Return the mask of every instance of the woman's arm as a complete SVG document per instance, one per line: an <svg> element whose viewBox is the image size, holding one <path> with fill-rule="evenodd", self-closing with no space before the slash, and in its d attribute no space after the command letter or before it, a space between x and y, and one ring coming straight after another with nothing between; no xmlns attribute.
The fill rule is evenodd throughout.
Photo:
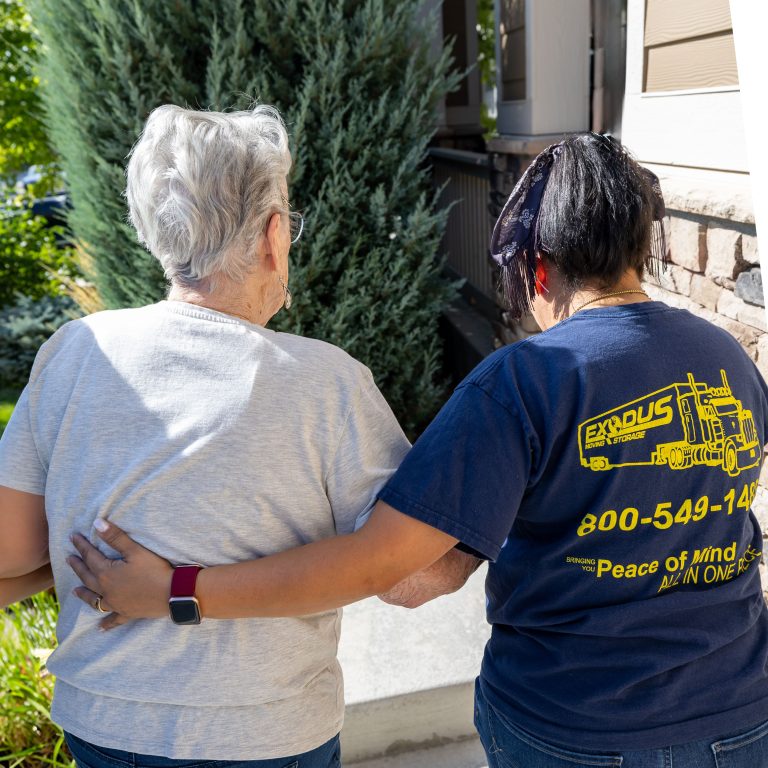
<svg viewBox="0 0 768 768"><path fill-rule="evenodd" d="M458 591L483 562L478 558L454 548L449 551L429 567L406 578L387 592L377 596L386 603L407 608L415 608L438 597Z"/></svg>
<svg viewBox="0 0 768 768"><path fill-rule="evenodd" d="M380 500L366 524L355 533L338 536L249 562L206 568L198 576L196 593L203 617L227 619L250 617L277 617L306 615L339 607L373 595L385 593L408 576L431 565L456 544L456 539L422 522L401 513ZM82 537L75 537L75 545L83 558L71 557L68 561L86 586L75 593L93 606L96 596L101 595L103 607L129 618L167 617L172 566L135 542L111 523L107 530L100 533L101 538L122 555L123 560L108 560Z"/></svg>
<svg viewBox="0 0 768 768"><path fill-rule="evenodd" d="M18 577L0 579L0 608L4 608L11 604L43 591L53 586L53 576L50 564L47 564L32 572Z"/></svg>
<svg viewBox="0 0 768 768"><path fill-rule="evenodd" d="M48 530L43 496L22 491L0 485L0 579L26 575L48 563Z"/></svg>

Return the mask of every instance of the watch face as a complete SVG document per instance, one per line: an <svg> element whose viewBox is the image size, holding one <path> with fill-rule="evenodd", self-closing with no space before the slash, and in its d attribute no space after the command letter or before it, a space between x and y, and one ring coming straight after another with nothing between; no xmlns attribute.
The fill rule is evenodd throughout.
<svg viewBox="0 0 768 768"><path fill-rule="evenodd" d="M191 625L200 624L201 620L197 599L191 598L171 598L169 605L170 615L173 622L182 625Z"/></svg>

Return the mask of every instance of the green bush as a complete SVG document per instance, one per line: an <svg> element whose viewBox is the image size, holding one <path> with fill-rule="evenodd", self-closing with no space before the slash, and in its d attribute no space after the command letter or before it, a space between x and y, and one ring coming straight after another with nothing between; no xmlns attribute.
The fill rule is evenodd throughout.
<svg viewBox="0 0 768 768"><path fill-rule="evenodd" d="M16 402L20 393L17 389L4 389L0 388L0 437L1 437L9 421L15 407Z"/></svg>
<svg viewBox="0 0 768 768"><path fill-rule="evenodd" d="M9 768L41 768L45 766L59 768L73 768L74 764L67 751L61 729L50 721L49 715L54 679L46 669L46 659L55 646L55 627L58 610L56 598L48 593L43 593L0 612L0 743L0 764Z"/></svg>
<svg viewBox="0 0 768 768"><path fill-rule="evenodd" d="M35 70L39 51L39 42L24 0L0 0L0 179L10 179L30 165L39 165L49 170L38 187L42 190L50 189L55 175L55 158L48 141L39 89L39 80Z"/></svg>
<svg viewBox="0 0 768 768"><path fill-rule="evenodd" d="M48 228L44 217L31 215L26 201L16 200L11 206L0 213L0 309L14 304L20 294L35 300L47 296L61 295L62 290L60 279L71 278L77 271L74 263L71 249L58 247L55 236L60 235L59 229Z"/></svg>
<svg viewBox="0 0 768 768"><path fill-rule="evenodd" d="M294 310L278 317L277 328L334 342L368 365L404 427L412 433L440 404L438 317L454 290L440 279L436 253L446 217L435 211L424 164L425 150L435 128L437 103L458 78L448 74L449 54L432 55L435 24L420 18L422 0L180 0L176 1L32 0L33 17L45 45L43 80L53 142L60 155L74 202L69 224L94 261L93 279L107 306L139 305L161 299L165 287L157 262L141 248L127 223L123 197L125 159L151 109L164 103L221 109L247 106L250 95L280 108L291 134L295 164L291 181L292 203L306 214L306 237L292 252L291 286L295 294Z"/></svg>
<svg viewBox="0 0 768 768"><path fill-rule="evenodd" d="M35 300L25 296L18 299L17 303L0 311L0 387L11 387L22 388L26 383L38 349L59 327L79 314L77 306L73 300L67 296L48 296Z"/></svg>

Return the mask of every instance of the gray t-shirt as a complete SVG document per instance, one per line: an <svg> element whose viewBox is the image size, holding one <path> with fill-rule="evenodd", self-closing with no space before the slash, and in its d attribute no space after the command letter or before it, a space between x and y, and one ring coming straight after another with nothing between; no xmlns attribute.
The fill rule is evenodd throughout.
<svg viewBox="0 0 768 768"><path fill-rule="evenodd" d="M270 331L224 314L179 302L163 302L147 307L99 313L63 326L40 350L30 378L0 444L0 484L45 496L51 560L61 607L57 630L59 645L48 664L58 680L51 715L64 729L100 746L183 759L268 759L300 753L321 745L339 731L343 718L343 683L336 655L341 615L339 610L300 618L203 621L200 626L176 626L168 619L135 621L106 633L97 630L99 614L70 594L79 581L64 560L73 551L69 534L80 530L112 557L91 529L95 517L109 518L140 542L175 563L225 564L252 559L351 530L410 447L368 369L338 348L320 341Z"/></svg>

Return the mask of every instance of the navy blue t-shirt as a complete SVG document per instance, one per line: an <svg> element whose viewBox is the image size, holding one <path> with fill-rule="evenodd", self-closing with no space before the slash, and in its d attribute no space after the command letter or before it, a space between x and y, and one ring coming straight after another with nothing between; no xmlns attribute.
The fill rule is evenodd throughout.
<svg viewBox="0 0 768 768"><path fill-rule="evenodd" d="M768 390L752 361L731 335L686 311L650 302L584 311L541 334L495 352L468 376L418 441L380 495L388 504L449 534L490 561L486 587L491 634L479 679L489 702L518 725L549 741L592 749L645 749L719 736L768 719L768 617L757 570L764 542L751 509L768 429Z"/></svg>

